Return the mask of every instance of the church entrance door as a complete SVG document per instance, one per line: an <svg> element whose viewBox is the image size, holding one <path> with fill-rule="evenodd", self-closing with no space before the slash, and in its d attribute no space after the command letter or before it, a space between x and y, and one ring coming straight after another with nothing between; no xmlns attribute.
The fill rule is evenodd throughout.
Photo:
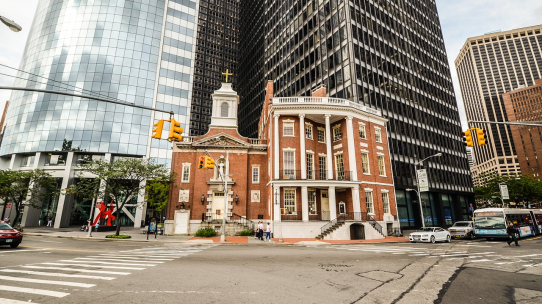
<svg viewBox="0 0 542 304"><path fill-rule="evenodd" d="M322 221L330 221L329 203L328 192L329 191L323 191L322 189L321 194L321 210L322 218L321 216Z"/></svg>
<svg viewBox="0 0 542 304"><path fill-rule="evenodd" d="M212 219L216 219L219 220L223 219L224 203L224 192L215 192L213 193L212 206Z"/></svg>

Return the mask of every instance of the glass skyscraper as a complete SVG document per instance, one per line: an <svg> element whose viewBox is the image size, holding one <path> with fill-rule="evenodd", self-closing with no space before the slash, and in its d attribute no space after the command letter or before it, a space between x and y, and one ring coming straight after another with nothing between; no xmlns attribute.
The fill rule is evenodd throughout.
<svg viewBox="0 0 542 304"><path fill-rule="evenodd" d="M226 69L235 70L238 28L237 23L237 0L40 0L14 86L60 91L111 99L174 112L174 118L182 123L185 135L191 134L191 121L201 121L200 113L210 113L210 103L202 93L208 93L218 88L221 72ZM168 114L105 102L46 93L13 91L6 116L5 133L0 150L0 169L24 170L37 168L46 169L59 179L59 188L65 188L74 182L74 171L76 163L90 158L149 157L167 165L171 162L171 144L164 140L150 139L153 123L160 119L170 119ZM75 198L61 196L47 200L41 210L26 208L22 219L25 226L37 226L45 215L55 219L55 227L85 223L90 210L90 202L80 202ZM136 208L135 202L122 211L122 224L139 226L146 216L145 209ZM203 125L204 129L196 128L199 135L207 126ZM192 109L199 117L191 117ZM166 123L164 134L169 127Z"/></svg>
<svg viewBox="0 0 542 304"><path fill-rule="evenodd" d="M246 16L249 20L241 19L241 23L248 24L253 35L241 35L241 54L255 54L252 63L263 62L264 69L261 74L250 64L241 63L240 75L261 75L260 82L241 82L240 89L241 100L239 116L241 135L255 137L267 80L273 80L274 96L310 96L311 90L321 84L326 84L330 97L345 98L376 109L389 119L388 130L400 222L404 228L421 226L420 205L415 193L405 191L416 186L415 163L437 153L442 153L442 157L430 159L423 164L428 172L431 191L421 193L426 225L444 226L468 218L468 204L473 201L473 191L467 157L461 136L462 131L436 5L434 0L380 0L305 0L301 1L285 0L246 1L241 2L241 16ZM264 49L253 48L261 40Z"/></svg>

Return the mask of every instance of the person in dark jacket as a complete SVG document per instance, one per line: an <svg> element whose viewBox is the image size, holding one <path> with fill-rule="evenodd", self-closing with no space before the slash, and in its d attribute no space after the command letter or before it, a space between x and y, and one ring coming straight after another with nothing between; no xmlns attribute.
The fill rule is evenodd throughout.
<svg viewBox="0 0 542 304"><path fill-rule="evenodd" d="M516 229L514 227L512 222L510 222L508 227L507 227L506 231L510 238L509 239L507 242L510 247L511 243L511 242L515 242L515 246L519 246L518 241L518 239L516 235L517 233Z"/></svg>

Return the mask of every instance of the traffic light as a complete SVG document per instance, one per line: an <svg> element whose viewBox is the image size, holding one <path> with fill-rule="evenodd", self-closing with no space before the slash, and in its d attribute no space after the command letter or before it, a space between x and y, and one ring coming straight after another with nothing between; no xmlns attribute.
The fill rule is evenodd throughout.
<svg viewBox="0 0 542 304"><path fill-rule="evenodd" d="M176 121L172 118L171 119L171 124L168 139L168 141L172 142L173 141L182 141L182 136L183 128L180 127L181 123Z"/></svg>
<svg viewBox="0 0 542 304"><path fill-rule="evenodd" d="M478 141L478 145L481 146L486 144L485 133L486 133L484 129L476 128L477 139Z"/></svg>
<svg viewBox="0 0 542 304"><path fill-rule="evenodd" d="M200 158L199 156L199 163L198 168L200 169L204 168L205 162L205 156L201 156Z"/></svg>
<svg viewBox="0 0 542 304"><path fill-rule="evenodd" d="M153 130L152 138L161 139L163 129L164 121L165 120L159 120L158 122L154 124L155 128Z"/></svg>
<svg viewBox="0 0 542 304"><path fill-rule="evenodd" d="M463 133L463 134L465 138L466 144L467 146L472 147L474 146L473 141L472 135L471 133L471 129L468 130Z"/></svg>
<svg viewBox="0 0 542 304"><path fill-rule="evenodd" d="M212 169L216 166L214 166L215 160L208 156L205 156L205 163L204 168L208 169Z"/></svg>

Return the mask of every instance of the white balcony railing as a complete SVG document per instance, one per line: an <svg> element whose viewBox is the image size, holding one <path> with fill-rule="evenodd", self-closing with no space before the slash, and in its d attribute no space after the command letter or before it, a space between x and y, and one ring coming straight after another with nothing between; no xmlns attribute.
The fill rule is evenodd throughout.
<svg viewBox="0 0 542 304"><path fill-rule="evenodd" d="M374 115L381 116L380 111L359 104L346 99L326 97L277 97L272 99L273 104L292 104L296 103L315 104L324 104L339 105L351 107L355 108L359 110L367 112Z"/></svg>

